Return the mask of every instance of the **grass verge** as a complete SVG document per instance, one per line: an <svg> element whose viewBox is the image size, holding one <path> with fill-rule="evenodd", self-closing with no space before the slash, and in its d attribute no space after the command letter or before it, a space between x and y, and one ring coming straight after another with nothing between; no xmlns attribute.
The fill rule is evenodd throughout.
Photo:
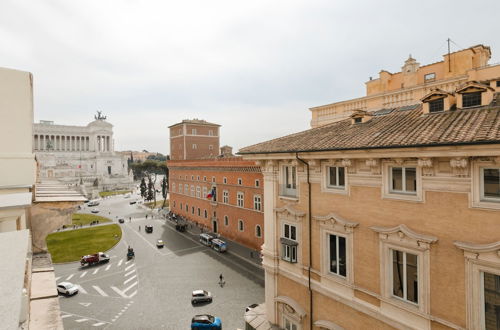
<svg viewBox="0 0 500 330"><path fill-rule="evenodd" d="M155 206L154 201L150 202L148 202L144 203L144 205L152 209L157 208L161 208L163 205L163 199L161 200L157 200ZM166 200L165 205L165 207L168 207L169 205L169 200Z"/></svg>
<svg viewBox="0 0 500 330"><path fill-rule="evenodd" d="M104 197L116 195L126 194L132 192L129 190L120 190L116 191L109 191L99 192L99 196L101 197Z"/></svg>
<svg viewBox="0 0 500 330"><path fill-rule="evenodd" d="M111 222L111 219L104 217L92 214L88 214L74 213L72 216L72 224L75 225L87 225L93 221L94 221L98 220L100 224L101 223Z"/></svg>
<svg viewBox="0 0 500 330"><path fill-rule="evenodd" d="M81 256L107 250L114 246L121 238L122 234L121 228L115 224L110 225L100 226L54 233L48 235L46 240L49 252L50 252L54 263L58 263L76 261L80 260Z"/></svg>

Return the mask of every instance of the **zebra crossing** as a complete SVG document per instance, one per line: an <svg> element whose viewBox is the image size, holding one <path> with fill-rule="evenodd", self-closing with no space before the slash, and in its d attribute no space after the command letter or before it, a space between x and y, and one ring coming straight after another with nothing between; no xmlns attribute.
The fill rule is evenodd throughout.
<svg viewBox="0 0 500 330"><path fill-rule="evenodd" d="M56 277L56 282L61 281L68 281L72 279L87 281L91 280L91 275L105 275L106 272L115 270L120 267L124 273L124 279L118 284L108 287L102 287L94 284L77 284L79 288L79 292L83 294L96 295L104 297L116 297L117 294L120 298L130 299L137 294L138 278L135 263L131 260L124 262L124 259L120 259L117 264L109 264L105 267L98 267L93 270L86 270L79 274L68 274Z"/></svg>
<svg viewBox="0 0 500 330"><path fill-rule="evenodd" d="M90 318L89 317L85 317L78 315L65 312L61 312L61 319L65 320L65 321L70 319L71 317L72 321L77 323L90 322L90 325L94 327L99 327L109 325L111 322L104 321Z"/></svg>

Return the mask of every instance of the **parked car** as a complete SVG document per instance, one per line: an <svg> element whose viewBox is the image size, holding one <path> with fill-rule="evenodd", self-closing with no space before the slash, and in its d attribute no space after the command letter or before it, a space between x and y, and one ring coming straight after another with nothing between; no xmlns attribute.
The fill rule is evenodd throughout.
<svg viewBox="0 0 500 330"><path fill-rule="evenodd" d="M227 249L227 244L225 241L215 238L211 240L212 248L216 251L221 252L221 253L226 251Z"/></svg>
<svg viewBox="0 0 500 330"><path fill-rule="evenodd" d="M257 307L259 305L257 304L252 304L248 306L247 306L245 311L247 312Z"/></svg>
<svg viewBox="0 0 500 330"><path fill-rule="evenodd" d="M212 302L212 295L210 292L203 290L195 290L192 292L192 296L191 300L192 304L195 304L203 302Z"/></svg>
<svg viewBox="0 0 500 330"><path fill-rule="evenodd" d="M164 246L164 244L163 240L159 239L158 239L156 243L156 246L159 248L163 248Z"/></svg>
<svg viewBox="0 0 500 330"><path fill-rule="evenodd" d="M121 218L117 221L120 223L124 223L124 220L125 219Z"/></svg>
<svg viewBox="0 0 500 330"><path fill-rule="evenodd" d="M99 210L97 209L93 209L92 208L91 213L99 213Z"/></svg>
<svg viewBox="0 0 500 330"><path fill-rule="evenodd" d="M109 262L110 258L109 255L106 254L102 252L99 252L95 254L82 256L80 262L82 267L83 266L88 265L88 266L99 263L105 263Z"/></svg>
<svg viewBox="0 0 500 330"><path fill-rule="evenodd" d="M210 247L212 243L212 241L215 237L214 236L207 233L203 233L199 234L199 241L203 244Z"/></svg>
<svg viewBox="0 0 500 330"><path fill-rule="evenodd" d="M152 233L153 231L153 226L151 225L145 225L145 229L146 233Z"/></svg>
<svg viewBox="0 0 500 330"><path fill-rule="evenodd" d="M100 203L97 201L90 201L87 205L90 207L98 206Z"/></svg>
<svg viewBox="0 0 500 330"><path fill-rule="evenodd" d="M58 293L63 294L67 296L70 296L75 294L78 293L78 286L73 284L69 282L62 282L57 285L57 289Z"/></svg>
<svg viewBox="0 0 500 330"><path fill-rule="evenodd" d="M128 203L131 205L136 204L136 202L138 202L133 200Z"/></svg>
<svg viewBox="0 0 500 330"><path fill-rule="evenodd" d="M221 330L222 328L222 323L220 318L207 314L202 314L204 315L196 315L192 318L191 329L193 330L212 329L217 330Z"/></svg>

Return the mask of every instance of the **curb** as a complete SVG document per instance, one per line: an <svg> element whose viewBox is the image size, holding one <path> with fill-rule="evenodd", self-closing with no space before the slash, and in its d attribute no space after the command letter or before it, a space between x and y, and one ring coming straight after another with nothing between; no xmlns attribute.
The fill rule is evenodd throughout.
<svg viewBox="0 0 500 330"><path fill-rule="evenodd" d="M97 251L100 252L107 252L111 250L117 246L121 241L123 236L123 231L121 227L122 226L117 226L119 227L122 234L120 237L120 239L111 247L107 250L103 251ZM67 262L57 263L52 262L53 265L63 265L75 263L79 263L79 261L71 261ZM85 228L80 228L83 229ZM114 222L113 224L115 224ZM110 223L109 225L111 225Z"/></svg>

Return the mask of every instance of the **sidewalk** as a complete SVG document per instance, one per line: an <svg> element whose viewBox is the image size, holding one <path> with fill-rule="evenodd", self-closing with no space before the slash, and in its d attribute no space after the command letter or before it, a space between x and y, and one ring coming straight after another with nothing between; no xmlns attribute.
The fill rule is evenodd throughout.
<svg viewBox="0 0 500 330"><path fill-rule="evenodd" d="M228 246L226 253L233 255L246 262L263 270L262 264L262 260L260 257L260 251L254 250L234 241L226 238L221 235L219 238L226 242ZM186 233L190 234L193 238L197 240L200 233L209 233L210 231L207 227L202 229L196 225L196 223L186 218L185 221L188 225L188 229ZM176 223L174 220L170 220L162 215L151 211L153 210L141 204L142 208L150 214L152 213L152 218L164 220L166 224L167 224L174 228ZM166 208L164 212L168 212Z"/></svg>

